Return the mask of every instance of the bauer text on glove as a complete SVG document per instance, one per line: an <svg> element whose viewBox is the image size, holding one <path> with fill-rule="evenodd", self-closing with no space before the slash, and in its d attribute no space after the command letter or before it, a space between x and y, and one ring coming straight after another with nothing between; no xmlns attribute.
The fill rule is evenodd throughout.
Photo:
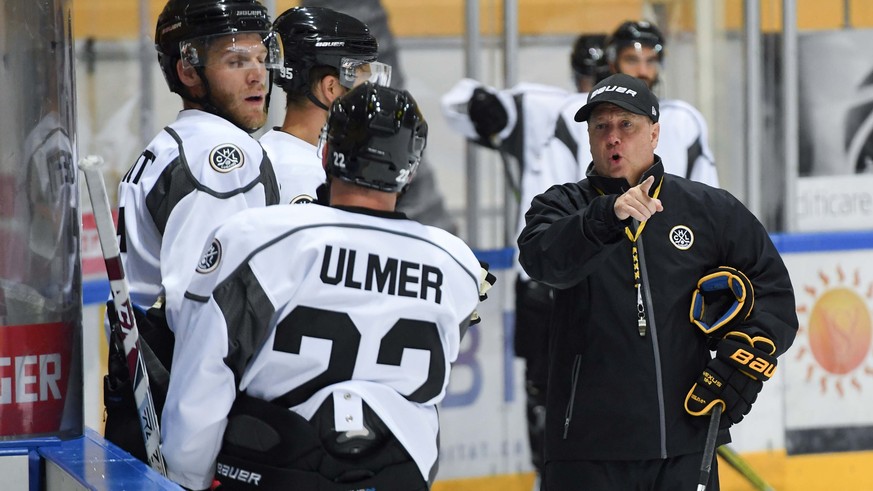
<svg viewBox="0 0 873 491"><path fill-rule="evenodd" d="M688 413L695 416L708 415L716 404L721 404L724 410L721 427L725 428L741 421L750 410L765 381L770 379L775 371L776 359L774 355L776 348L771 340L758 336L753 338L739 331L732 331L718 342L715 358L709 362L703 372L687 394L685 401L685 408Z"/></svg>

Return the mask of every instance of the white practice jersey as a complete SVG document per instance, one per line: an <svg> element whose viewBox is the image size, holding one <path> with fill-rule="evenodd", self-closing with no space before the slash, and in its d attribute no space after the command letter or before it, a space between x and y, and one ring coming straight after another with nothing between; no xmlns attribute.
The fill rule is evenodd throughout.
<svg viewBox="0 0 873 491"><path fill-rule="evenodd" d="M707 184L714 187L720 187L717 172L712 153L708 145L707 125L699 111L691 105L681 100L666 99L659 102L661 113L659 118L660 128L659 144L654 152L662 158L665 172Z"/></svg>
<svg viewBox="0 0 873 491"><path fill-rule="evenodd" d="M162 420L163 451L172 480L196 490L210 485L227 420L238 389L247 395L274 402L310 419L326 398L334 398L337 431L362 430L362 400L373 409L414 459L426 481L436 472L439 428L436 406L444 397L451 364L457 358L460 341L478 304L480 265L470 248L460 239L440 229L408 220L402 214L352 211L317 205L299 206L282 205L241 212L217 229L190 285L179 311L167 310L171 324L187 326L177 331L171 381Z"/></svg>
<svg viewBox="0 0 873 491"><path fill-rule="evenodd" d="M299 203L309 203L315 201L317 188L327 180L321 157L317 152L317 147L295 136L275 128L263 134L259 141L272 162L280 189L280 204Z"/></svg>
<svg viewBox="0 0 873 491"><path fill-rule="evenodd" d="M257 141L227 120L199 110L183 110L175 120L155 137L119 183L119 242L124 269L129 282L132 301L148 308L164 292L167 306L178 306L202 253L204 243L214 229L234 214L245 209L278 203L278 188L270 161Z"/></svg>
<svg viewBox="0 0 873 491"><path fill-rule="evenodd" d="M522 172L528 163L536 158L546 141L551 137L558 113L564 101L572 93L557 87L532 83L521 83L509 89L497 90L467 78L461 80L447 93L441 99L441 105L444 116L451 128L473 142L500 150L505 156L516 160ZM507 114L507 124L496 136L496 142L483 142L476 131L467 111L467 106L476 88L483 88L496 95Z"/></svg>
<svg viewBox="0 0 873 491"><path fill-rule="evenodd" d="M563 109L571 105L567 101L578 101L579 94L549 85L522 82L509 89L497 90L472 79L463 78L442 97L441 104L444 117L452 129L471 141L500 151L503 157L515 161L509 167L510 172L517 172L519 202L516 214L519 233L524 224L524 215L533 197L547 189L558 178L550 173L551 160L562 151L543 159L543 151L555 135L558 118ZM507 114L507 125L497 134L494 142L484 142L476 131L467 111L468 104L476 88L482 88L489 91L497 97ZM577 161L573 158L560 165L555 163L562 170L556 172L567 173L565 167L571 168L574 175ZM514 268L521 275L527 277L518 263L516 250ZM571 138L578 139L578 134L574 133Z"/></svg>

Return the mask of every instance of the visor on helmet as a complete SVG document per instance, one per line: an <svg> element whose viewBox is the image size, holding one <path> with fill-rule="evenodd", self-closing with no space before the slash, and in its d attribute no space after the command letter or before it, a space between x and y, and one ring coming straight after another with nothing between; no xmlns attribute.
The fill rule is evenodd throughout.
<svg viewBox="0 0 873 491"><path fill-rule="evenodd" d="M246 31L230 34L223 34L203 36L179 42L181 59L185 65L199 67L213 64L222 63L232 69L248 69L262 67L269 69L281 68L283 59L282 44L278 34L274 32L252 31ZM255 34L261 42L254 42Z"/></svg>
<svg viewBox="0 0 873 491"><path fill-rule="evenodd" d="M379 62L362 60L345 57L341 59L339 73L340 84L347 88L351 89L365 82L370 82L376 85L388 87L390 85L392 69L390 65Z"/></svg>

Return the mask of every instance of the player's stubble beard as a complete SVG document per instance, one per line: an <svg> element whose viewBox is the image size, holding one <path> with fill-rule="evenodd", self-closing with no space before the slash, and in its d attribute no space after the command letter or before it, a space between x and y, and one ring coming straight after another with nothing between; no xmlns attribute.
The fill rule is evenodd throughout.
<svg viewBox="0 0 873 491"><path fill-rule="evenodd" d="M258 105L255 105L246 100L245 96L238 92L229 92L221 90L213 90L212 99L215 107L219 109L223 114L219 114L234 124L249 133L255 132L266 124L268 114L266 87L264 87L265 91L264 96Z"/></svg>

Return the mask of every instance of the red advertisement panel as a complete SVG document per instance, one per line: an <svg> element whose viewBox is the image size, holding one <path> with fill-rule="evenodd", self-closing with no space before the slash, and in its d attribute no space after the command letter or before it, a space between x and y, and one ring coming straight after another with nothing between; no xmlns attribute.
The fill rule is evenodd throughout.
<svg viewBox="0 0 873 491"><path fill-rule="evenodd" d="M15 436L58 432L61 425L71 367L72 325L57 323L9 326L0 326L0 436Z"/></svg>

